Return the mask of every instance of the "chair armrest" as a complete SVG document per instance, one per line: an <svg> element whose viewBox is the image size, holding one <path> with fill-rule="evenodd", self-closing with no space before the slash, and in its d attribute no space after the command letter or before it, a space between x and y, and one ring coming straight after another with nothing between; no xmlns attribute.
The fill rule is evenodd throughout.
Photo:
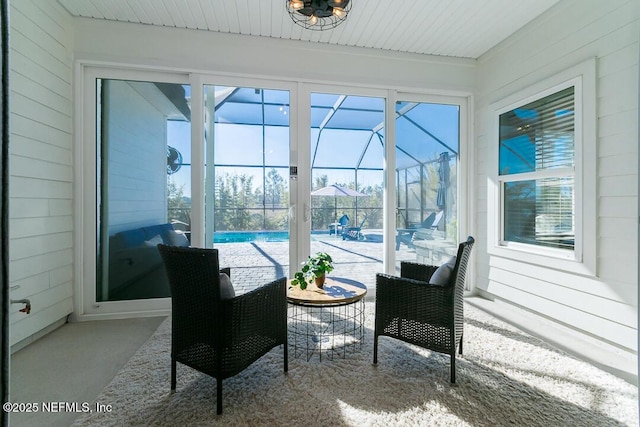
<svg viewBox="0 0 640 427"><path fill-rule="evenodd" d="M436 266L428 265L417 263L403 261L405 262L401 262L401 272L400 276L403 278L415 279L416 280L423 281L428 283L431 277L438 267Z"/></svg>
<svg viewBox="0 0 640 427"><path fill-rule="evenodd" d="M231 326L229 330L234 344L256 335L269 336L276 338L286 338L287 321L286 278L280 278L257 288L251 291L221 302L228 317Z"/></svg>
<svg viewBox="0 0 640 427"><path fill-rule="evenodd" d="M388 292L390 298L399 299L430 298L451 292L446 292L448 288L436 285L432 285L425 281L379 273L376 273L376 299L380 296L386 297Z"/></svg>

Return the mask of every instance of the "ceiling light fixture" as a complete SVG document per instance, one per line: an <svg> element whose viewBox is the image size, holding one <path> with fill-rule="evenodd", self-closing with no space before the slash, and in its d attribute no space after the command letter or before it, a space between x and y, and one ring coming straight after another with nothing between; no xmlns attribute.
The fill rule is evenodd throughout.
<svg viewBox="0 0 640 427"><path fill-rule="evenodd" d="M293 21L297 24L306 29L315 30L325 30L334 28L341 24L346 18L351 8L352 4L352 0L285 0L287 10Z"/></svg>

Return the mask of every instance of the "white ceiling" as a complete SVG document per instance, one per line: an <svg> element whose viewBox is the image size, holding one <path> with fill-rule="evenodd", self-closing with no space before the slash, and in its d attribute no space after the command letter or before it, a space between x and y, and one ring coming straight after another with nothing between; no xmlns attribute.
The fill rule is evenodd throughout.
<svg viewBox="0 0 640 427"><path fill-rule="evenodd" d="M285 0L58 0L60 4L74 16L228 33L297 40L425 54L470 58L476 59L559 1L555 0L353 0L352 9L345 22L333 30L321 31L306 30L294 24L285 9Z"/></svg>

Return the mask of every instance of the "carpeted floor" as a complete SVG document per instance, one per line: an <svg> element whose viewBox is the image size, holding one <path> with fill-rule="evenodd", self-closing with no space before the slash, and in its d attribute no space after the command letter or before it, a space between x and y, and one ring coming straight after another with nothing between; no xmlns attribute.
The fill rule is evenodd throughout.
<svg viewBox="0 0 640 427"><path fill-rule="evenodd" d="M170 319L166 320L96 399L101 405L112 405L110 412L84 414L73 426L200 426L213 425L236 426L543 426L638 426L638 387L568 355L469 305L465 307L465 356L457 362L457 385L449 384L449 357L384 337L380 338L378 366L372 365L373 321L374 303L368 303L366 309L366 328L365 342L360 351L347 354L347 359L321 360L290 357L288 375L283 373L282 348L274 349L242 373L224 381L223 415L216 416L216 381L179 364L177 393L170 393Z"/></svg>

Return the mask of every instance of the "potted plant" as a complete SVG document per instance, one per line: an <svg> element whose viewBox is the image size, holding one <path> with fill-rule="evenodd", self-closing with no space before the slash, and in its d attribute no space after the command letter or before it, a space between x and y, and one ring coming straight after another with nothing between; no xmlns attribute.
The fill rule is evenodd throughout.
<svg viewBox="0 0 640 427"><path fill-rule="evenodd" d="M295 273L291 283L294 286L299 285L302 290L306 289L308 284L315 280L316 286L322 289L327 273L331 272L334 268L332 259L330 255L324 252L319 252L314 255L309 257L302 265L301 270Z"/></svg>

